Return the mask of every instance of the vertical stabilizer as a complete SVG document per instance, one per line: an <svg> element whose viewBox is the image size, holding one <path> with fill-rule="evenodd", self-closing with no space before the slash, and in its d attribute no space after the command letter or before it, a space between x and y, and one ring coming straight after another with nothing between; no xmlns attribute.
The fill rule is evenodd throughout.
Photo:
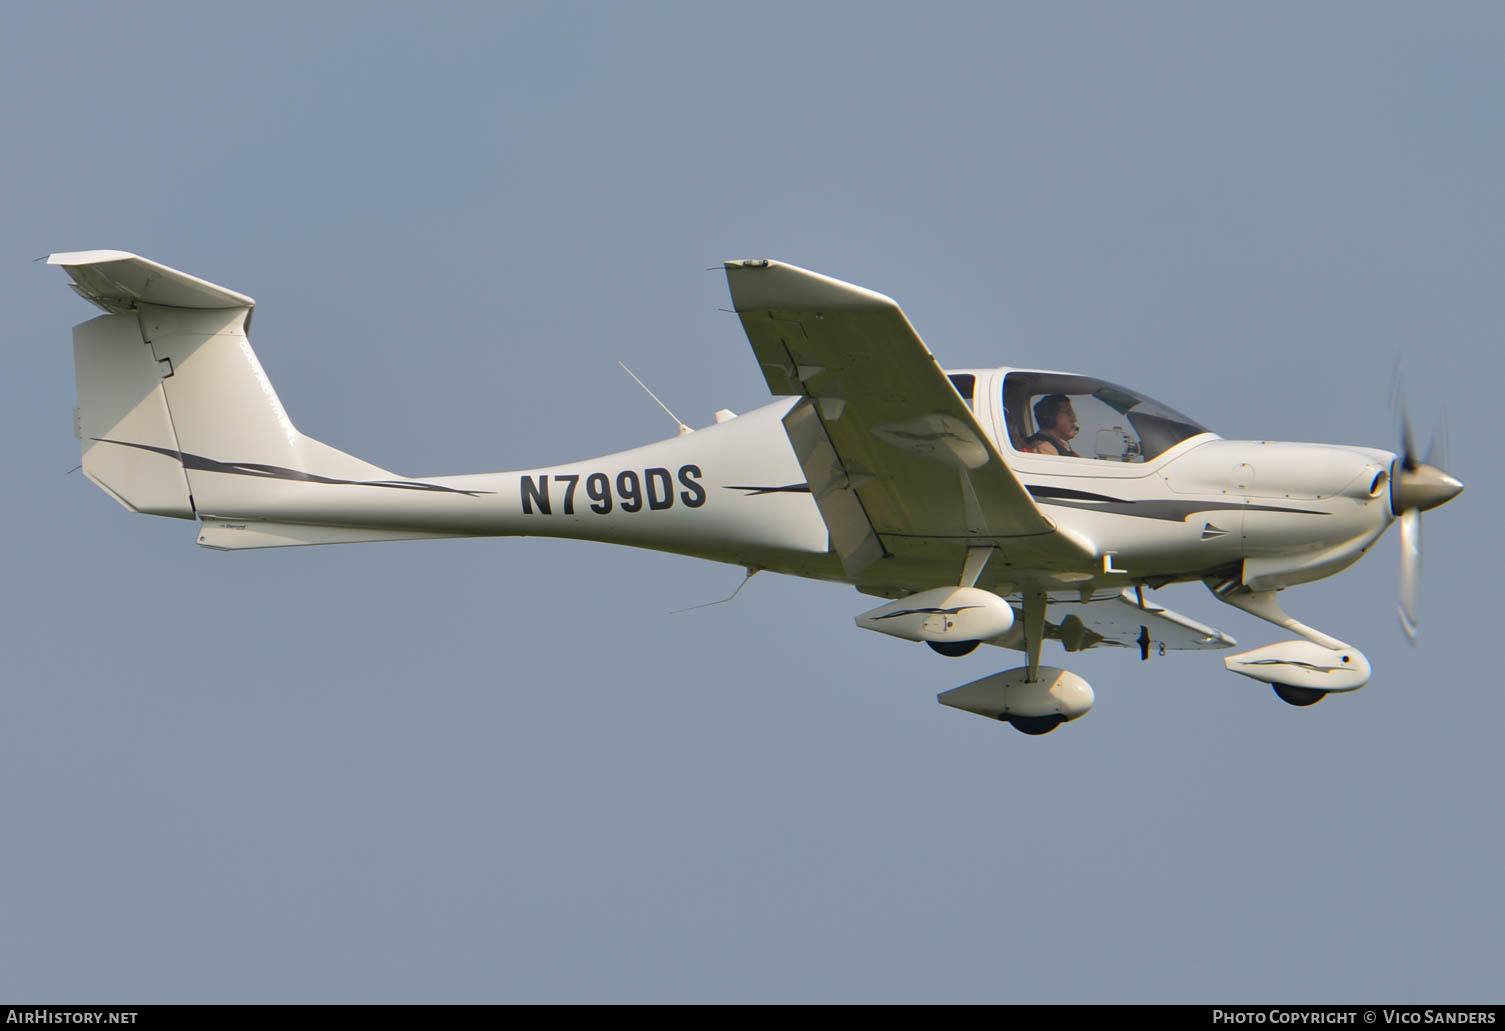
<svg viewBox="0 0 1505 1031"><path fill-rule="evenodd" d="M128 508L143 513L183 517L256 511L272 480L391 480L394 474L300 434L289 418L250 345L247 332L255 302L251 298L125 252L93 251L51 255L48 263L62 266L74 280L74 289L110 314L75 327L75 353L79 398L78 426L86 475Z"/></svg>

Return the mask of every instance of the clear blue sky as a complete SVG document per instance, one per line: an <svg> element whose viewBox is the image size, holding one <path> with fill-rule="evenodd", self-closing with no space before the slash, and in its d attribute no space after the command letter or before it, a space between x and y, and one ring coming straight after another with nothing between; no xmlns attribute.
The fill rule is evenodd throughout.
<svg viewBox="0 0 1505 1031"><path fill-rule="evenodd" d="M0 740L0 998L55 1001L1499 1001L1505 956L1500 757L1498 479L1505 159L1505 13L1495 4L607 5L18 6L0 43L9 372L0 382L6 491ZM129 515L79 476L69 327L93 314L36 255L87 247L129 249L257 297L254 345L302 431L409 476L516 468L586 457L670 435L674 427L615 365L623 359L692 426L768 400L714 264L727 257L774 256L892 294L946 365L1035 364L1098 374L1149 392L1226 435L1396 446L1387 394L1402 353L1421 439L1446 405L1463 498L1428 516L1423 644L1406 648L1394 618L1395 534L1346 575L1284 596L1290 612L1364 649L1377 671L1366 690L1296 711L1210 657L1093 652L1073 662L1099 697L1089 717L1041 740L935 704L935 693L1015 663L991 648L957 661L852 626L869 601L841 587L758 577L731 606L666 614L729 593L738 571L605 546L522 540L388 544L227 555L196 549L191 524ZM1280 635L1186 585L1160 599L1255 646Z"/></svg>

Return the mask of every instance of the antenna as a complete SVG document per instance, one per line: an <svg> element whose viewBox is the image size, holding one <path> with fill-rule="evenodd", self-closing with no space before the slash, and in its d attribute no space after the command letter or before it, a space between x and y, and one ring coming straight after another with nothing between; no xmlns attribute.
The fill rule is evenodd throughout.
<svg viewBox="0 0 1505 1031"><path fill-rule="evenodd" d="M678 426L679 436L695 432L680 420L628 367L619 360L619 365L675 422Z"/></svg>
<svg viewBox="0 0 1505 1031"><path fill-rule="evenodd" d="M672 615L713 606L729 602L735 598L757 572L761 571L760 567L747 566L744 578L731 595L723 599L670 611Z"/></svg>

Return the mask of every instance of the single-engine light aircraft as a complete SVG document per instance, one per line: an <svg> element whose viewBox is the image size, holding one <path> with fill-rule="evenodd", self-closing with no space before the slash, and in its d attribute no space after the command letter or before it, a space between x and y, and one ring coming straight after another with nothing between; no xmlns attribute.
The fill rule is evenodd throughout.
<svg viewBox="0 0 1505 1031"><path fill-rule="evenodd" d="M1148 593L1171 583L1201 581L1218 600L1286 630L1297 638L1229 656L1224 664L1299 707L1364 686L1372 670L1361 651L1284 613L1277 592L1340 572L1360 558L1395 519L1401 523L1400 619L1412 641L1417 633L1422 513L1464 489L1433 453L1418 458L1407 423L1400 454L1363 447L1225 439L1143 393L1087 375L1027 368L943 370L893 299L780 261L725 262L732 301L775 402L746 414L718 411L715 424L639 448L533 470L433 477L403 477L303 435L289 419L248 342L254 299L123 251L51 254L78 293L106 313L73 328L79 406L74 415L86 477L131 511L198 521L198 544L220 550L450 537L553 536L623 544L852 586L884 602L855 618L859 626L960 657L984 643L1024 652L1024 664L941 693L938 701L1041 735L1090 711L1094 692L1082 677L1041 662L1047 639L1069 652L1111 645L1151 652L1232 648L1232 637L1161 606Z"/></svg>

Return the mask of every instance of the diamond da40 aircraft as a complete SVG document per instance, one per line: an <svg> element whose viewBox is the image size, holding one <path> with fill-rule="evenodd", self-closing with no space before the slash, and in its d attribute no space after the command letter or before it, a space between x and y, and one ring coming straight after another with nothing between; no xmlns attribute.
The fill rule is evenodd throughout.
<svg viewBox="0 0 1505 1031"><path fill-rule="evenodd" d="M785 574L846 583L884 602L856 618L857 625L957 656L986 643L1024 652L1024 664L940 694L939 701L1039 735L1088 712L1095 696L1081 676L1041 664L1046 639L1071 652L1104 645L1153 652L1230 648L1233 638L1158 605L1147 592L1175 582L1202 581L1217 599L1295 634L1296 638L1225 658L1227 669L1270 685L1286 703L1305 705L1364 686L1372 671L1361 651L1285 614L1277 592L1342 571L1362 556L1394 520L1401 522L1401 622L1415 639L1420 575L1420 514L1463 490L1432 455L1419 459L1406 427L1401 454L1360 447L1225 439L1140 392L1084 375L1023 368L942 370L896 303L884 295L769 259L726 262L731 298L775 402L645 447L534 470L436 477L403 477L303 435L292 424L248 342L254 299L126 252L92 251L50 255L79 293L106 313L73 329L79 405L74 419L87 477L130 511L198 521L198 544L220 550L448 537L551 536L633 545Z"/></svg>

